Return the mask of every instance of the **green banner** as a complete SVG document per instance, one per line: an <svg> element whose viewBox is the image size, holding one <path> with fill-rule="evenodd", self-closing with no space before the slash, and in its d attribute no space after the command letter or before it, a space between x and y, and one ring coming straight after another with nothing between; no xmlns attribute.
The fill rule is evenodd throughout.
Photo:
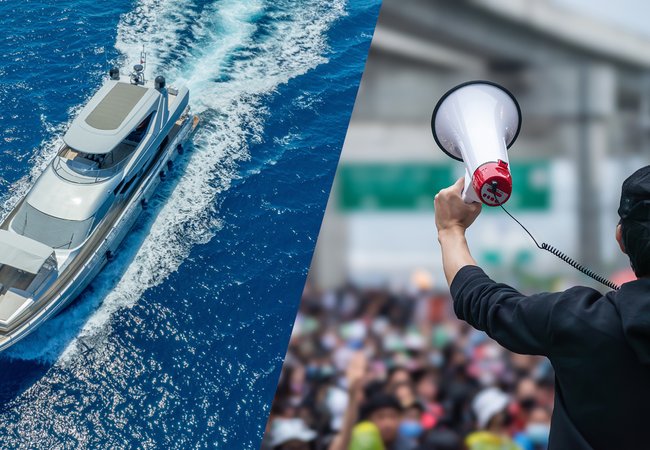
<svg viewBox="0 0 650 450"><path fill-rule="evenodd" d="M432 209L433 196L441 189L453 183L452 165L383 164L351 164L340 166L338 170L338 182L339 206L344 211L369 210L407 210Z"/></svg>
<svg viewBox="0 0 650 450"><path fill-rule="evenodd" d="M431 210L434 195L441 189L451 185L459 174L459 165L450 163L442 164L425 163L421 164L413 163L390 164L384 163L349 163L340 165L337 174L338 206L344 212L381 210L406 211ZM544 210L550 208L550 164L546 161L528 161L511 164L514 189L508 204L512 209L527 210Z"/></svg>
<svg viewBox="0 0 650 450"><path fill-rule="evenodd" d="M551 182L550 165L549 161L530 161L520 162L516 161L510 164L510 168L513 182L513 191L510 198L507 203L509 208L522 210L546 210L550 208L551 200Z"/></svg>

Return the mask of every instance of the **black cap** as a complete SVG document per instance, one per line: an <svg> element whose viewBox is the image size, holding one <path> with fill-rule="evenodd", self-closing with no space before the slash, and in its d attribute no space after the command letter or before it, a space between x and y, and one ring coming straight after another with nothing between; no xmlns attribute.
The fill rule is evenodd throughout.
<svg viewBox="0 0 650 450"><path fill-rule="evenodd" d="M622 186L620 205L618 211L621 220L629 219L639 221L650 221L650 166L646 166L638 170L625 180Z"/></svg>

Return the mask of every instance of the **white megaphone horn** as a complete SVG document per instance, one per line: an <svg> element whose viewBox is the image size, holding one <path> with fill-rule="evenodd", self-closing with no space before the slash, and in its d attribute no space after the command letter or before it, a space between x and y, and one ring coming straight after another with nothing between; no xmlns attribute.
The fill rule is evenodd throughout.
<svg viewBox="0 0 650 450"><path fill-rule="evenodd" d="M464 201L468 203L480 201L489 206L503 205L509 198L512 191L512 182L508 164L507 150L514 142L519 133L521 125L521 110L514 96L506 89L494 83L486 81L472 81L458 85L447 92L439 101L434 109L431 124L434 138L439 147L449 156L466 164L465 183L462 196Z"/></svg>

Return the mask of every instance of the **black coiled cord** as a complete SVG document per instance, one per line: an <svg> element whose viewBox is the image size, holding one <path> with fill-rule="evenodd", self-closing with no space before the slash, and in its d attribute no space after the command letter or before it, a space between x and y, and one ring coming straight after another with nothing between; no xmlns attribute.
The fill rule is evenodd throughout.
<svg viewBox="0 0 650 450"><path fill-rule="evenodd" d="M546 243L542 243L541 248L548 251L564 261L586 275L606 286L614 290L618 290L620 287L608 279L600 275L585 267L562 252L554 247Z"/></svg>
<svg viewBox="0 0 650 450"><path fill-rule="evenodd" d="M556 248L546 243L539 244L535 238L523 224L504 208L503 204L497 205L520 226L531 238L538 248L547 251L551 253L587 276L614 290L618 290L620 287L608 279L587 268L570 257ZM497 192L497 183L492 181L492 191L495 196L495 199L498 199Z"/></svg>

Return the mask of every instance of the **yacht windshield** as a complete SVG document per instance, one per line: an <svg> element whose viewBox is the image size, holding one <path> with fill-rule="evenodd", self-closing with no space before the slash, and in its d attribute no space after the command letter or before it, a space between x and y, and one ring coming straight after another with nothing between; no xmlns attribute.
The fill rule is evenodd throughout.
<svg viewBox="0 0 650 450"><path fill-rule="evenodd" d="M83 221L68 220L55 217L48 215L33 207L24 201L10 225L17 233L30 238L57 249L69 249L77 247L82 244L88 235L93 222L93 217Z"/></svg>

